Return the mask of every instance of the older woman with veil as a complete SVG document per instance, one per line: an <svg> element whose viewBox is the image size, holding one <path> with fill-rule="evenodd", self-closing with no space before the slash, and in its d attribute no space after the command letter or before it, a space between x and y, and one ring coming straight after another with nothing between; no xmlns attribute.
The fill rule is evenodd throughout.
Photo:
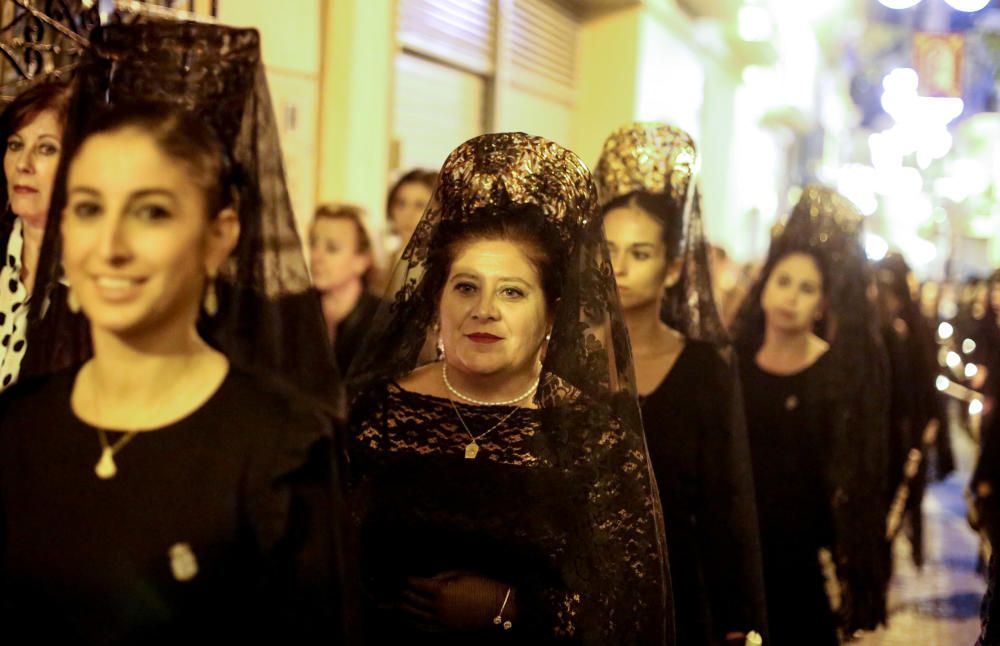
<svg viewBox="0 0 1000 646"><path fill-rule="evenodd" d="M351 465L371 642L425 644L574 642L591 644L672 643L672 621L661 514L640 425L630 355L600 221L595 187L583 163L572 153L542 138L516 133L484 135L460 145L446 160L431 202L396 269L389 297L352 369Z"/></svg>

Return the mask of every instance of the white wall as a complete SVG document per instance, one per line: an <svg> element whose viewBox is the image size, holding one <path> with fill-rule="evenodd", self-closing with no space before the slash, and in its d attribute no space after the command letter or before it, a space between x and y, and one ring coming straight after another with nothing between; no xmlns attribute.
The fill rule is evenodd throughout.
<svg viewBox="0 0 1000 646"><path fill-rule="evenodd" d="M301 238L305 239L304 233L314 211L317 191L317 176L319 109L321 0L283 0L279 2L248 2L244 0L220 0L218 21L230 25L255 28L260 32L263 58L278 126L289 190Z"/></svg>

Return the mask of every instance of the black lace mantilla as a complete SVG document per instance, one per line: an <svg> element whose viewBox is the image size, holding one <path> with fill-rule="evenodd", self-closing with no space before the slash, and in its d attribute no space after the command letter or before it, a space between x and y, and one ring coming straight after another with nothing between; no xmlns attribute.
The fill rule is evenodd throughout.
<svg viewBox="0 0 1000 646"><path fill-rule="evenodd" d="M469 438L449 400L408 392L391 382L371 393L355 409L351 446L353 467L360 476L354 485L362 504L359 516L366 586L375 594L391 595L398 575L461 569L486 573L516 588L526 634L543 639L562 638L592 643L657 643L661 579L656 566L659 557L653 511L643 445L603 408L582 400L553 415L551 410L522 408L479 442L480 452L474 462L463 457ZM476 435L497 423L496 407L456 404L465 423ZM600 435L572 430L602 428ZM647 507L635 509L634 500L645 500Z"/></svg>
<svg viewBox="0 0 1000 646"><path fill-rule="evenodd" d="M765 266L742 306L734 325L734 338L741 351L751 357L763 342L765 317L759 301L768 278L776 263L792 251L813 254L826 269L826 312L816 331L830 344L826 392L835 404L832 426L833 452L829 462L836 539L834 552L842 590L841 617L845 633L873 629L886 620L886 599L889 575L889 551L885 542L886 516L888 511L887 474L889 403L888 358L879 332L877 311L869 295L874 284L873 274L861 241L863 218L851 202L830 188L808 185L779 237L773 240Z"/></svg>
<svg viewBox="0 0 1000 646"><path fill-rule="evenodd" d="M380 490L402 470L424 475L411 478L406 496L428 508L456 504L454 486L442 491L441 483L455 484L458 472L493 481L492 494L485 485L479 492L509 525L497 536L517 535L497 549L519 545L530 552L526 561L512 560L519 568L538 561L551 578L541 587L556 590L565 620L554 621L550 604L548 636L573 624L576 638L594 644L671 642L672 630L665 542L659 503L647 457L637 403L631 355L601 223L594 184L584 164L571 152L542 138L517 132L479 136L458 147L445 161L432 200L393 273L386 299L352 368L349 383L356 398L352 413L355 437L369 440L357 446L365 457L361 478ZM513 416L508 424L520 424L520 430L499 431L478 459L468 463L459 457L454 413L437 402L411 399L385 386L436 359L433 327L437 317L437 296L431 287L443 271L429 256L442 225L461 226L481 215L483 206L502 207L520 205L537 206L540 227L551 229L561 242L562 283L532 411ZM431 526L490 537L491 515L465 505L435 518ZM398 514L410 504L374 493L372 518L387 513L381 504ZM468 410L472 420L481 415L485 425L485 411Z"/></svg>
<svg viewBox="0 0 1000 646"><path fill-rule="evenodd" d="M220 138L232 170L230 191L238 208L241 230L237 248L220 269L217 279L219 314L202 321L201 334L238 364L285 378L334 407L340 401L340 382L331 358L316 350L326 346L326 333L318 300L314 298L287 188L276 122L260 54L259 32L210 24L152 19L97 27L91 35L91 44L78 67L68 113L63 160L56 178L39 271L39 283L49 294L58 288L60 277L60 218L65 201L66 163L86 136L91 119L105 108L133 104L158 104L191 113L210 124ZM91 354L85 329L58 303L39 321L42 313L34 308L30 314L48 342L36 344L34 364L41 373L81 362Z"/></svg>

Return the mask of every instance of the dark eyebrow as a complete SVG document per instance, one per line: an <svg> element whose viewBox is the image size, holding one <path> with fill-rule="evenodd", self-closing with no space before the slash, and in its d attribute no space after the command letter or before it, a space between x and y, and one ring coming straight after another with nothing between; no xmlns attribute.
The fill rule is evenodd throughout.
<svg viewBox="0 0 1000 646"><path fill-rule="evenodd" d="M466 272L461 272L454 275L450 280L456 280L456 279L464 277L468 279L479 280L479 276Z"/></svg>
<svg viewBox="0 0 1000 646"><path fill-rule="evenodd" d="M634 244L629 245L630 248L647 247L655 248L657 246L655 243L645 242L632 243Z"/></svg>
<svg viewBox="0 0 1000 646"><path fill-rule="evenodd" d="M518 277L500 277L498 280L501 282L518 282L530 287L530 283Z"/></svg>
<svg viewBox="0 0 1000 646"><path fill-rule="evenodd" d="M130 206L136 201L151 197L162 197L170 200L175 207L177 203L176 194L170 190L164 189L150 188L152 189L143 189L132 192L127 201L127 205Z"/></svg>
<svg viewBox="0 0 1000 646"><path fill-rule="evenodd" d="M177 201L176 195L171 191L164 189L141 189L130 194L127 203L130 207L135 201L150 197L158 196L166 198L176 205ZM69 194L82 193L99 198L102 194L97 189L86 186L80 186L71 188Z"/></svg>

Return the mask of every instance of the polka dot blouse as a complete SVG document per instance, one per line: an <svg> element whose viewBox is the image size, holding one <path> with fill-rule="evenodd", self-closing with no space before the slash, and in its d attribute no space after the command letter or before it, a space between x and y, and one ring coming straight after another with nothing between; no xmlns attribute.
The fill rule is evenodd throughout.
<svg viewBox="0 0 1000 646"><path fill-rule="evenodd" d="M16 218L9 239L0 276L0 391L4 390L17 381L26 348L27 308L27 289L20 279L22 266L21 261L23 242L22 224L20 219Z"/></svg>

